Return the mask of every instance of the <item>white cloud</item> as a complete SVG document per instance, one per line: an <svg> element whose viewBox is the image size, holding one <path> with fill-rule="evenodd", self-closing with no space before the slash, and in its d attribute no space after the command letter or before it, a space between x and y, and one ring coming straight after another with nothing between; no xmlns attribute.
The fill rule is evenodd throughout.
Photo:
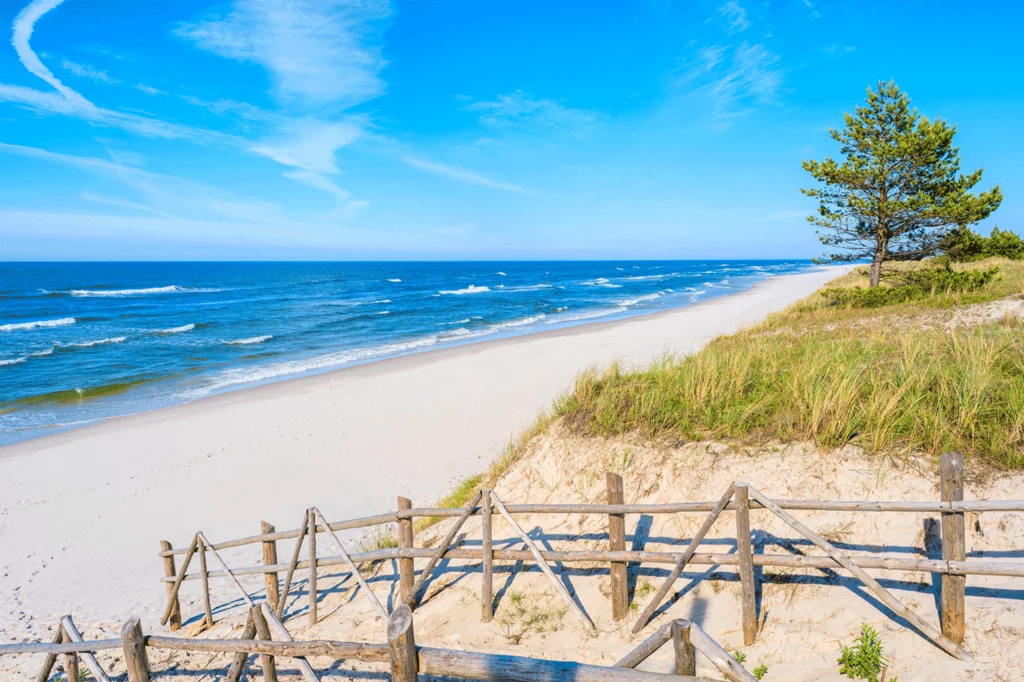
<svg viewBox="0 0 1024 682"><path fill-rule="evenodd" d="M165 92L154 87L149 86L145 84L139 83L134 87L138 90L146 94L153 96L166 94Z"/></svg>
<svg viewBox="0 0 1024 682"><path fill-rule="evenodd" d="M94 106L81 95L61 82L52 73L42 62L30 46L30 41L36 22L44 15L62 3L64 0L34 0L17 15L13 24L12 44L21 62L29 72L48 83L62 95L72 105L79 108L90 108Z"/></svg>
<svg viewBox="0 0 1024 682"><path fill-rule="evenodd" d="M293 120L282 126L280 133L273 138L250 147L251 151L275 160L279 163L308 171L320 173L337 173L338 169L335 163L335 152L340 148L349 144L359 137L361 130L358 119L329 122L309 118Z"/></svg>
<svg viewBox="0 0 1024 682"><path fill-rule="evenodd" d="M344 107L381 95L385 87L378 74L385 64L378 47L369 44L371 22L387 17L389 10L386 2L352 0L338 1L235 0L227 14L194 22L181 23L175 33L204 49L227 58L258 63L266 69L273 81L275 95L282 101L300 105L338 104Z"/></svg>
<svg viewBox="0 0 1024 682"><path fill-rule="evenodd" d="M457 179L469 183L512 192L528 192L523 187L513 184L492 180L474 171L458 167L440 164L425 160L407 156L403 158L404 162L411 166L437 174Z"/></svg>
<svg viewBox="0 0 1024 682"><path fill-rule="evenodd" d="M780 58L761 45L744 42L729 47L715 46L698 49L696 58L683 64L670 85L670 93L677 104L685 104L690 112L704 111L712 122L723 124L760 106L778 103L782 86L782 72L779 66Z"/></svg>
<svg viewBox="0 0 1024 682"><path fill-rule="evenodd" d="M110 77L105 71L98 70L88 65L79 64L65 58L62 61L62 67L77 76L90 79L102 84L113 85L119 84L121 81L115 78Z"/></svg>
<svg viewBox="0 0 1024 682"><path fill-rule="evenodd" d="M194 216L217 216L267 221L282 220L279 204L267 201L246 199L226 190L187 179L148 171L101 158L70 155L33 147L0 142L0 152L69 166L116 181L133 190L146 200L145 204L118 199L111 200L123 206L135 204L154 214L173 214L188 213ZM89 194L86 199L92 201L103 195Z"/></svg>
<svg viewBox="0 0 1024 682"><path fill-rule="evenodd" d="M567 107L555 101L546 99L532 99L519 90L510 94L498 96L494 101L473 103L467 106L467 110L483 112L480 119L485 125L499 128L504 127L513 127L528 128L532 130L556 130L583 137L591 133L601 120L601 115L594 111Z"/></svg>
<svg viewBox="0 0 1024 682"><path fill-rule="evenodd" d="M87 190L80 192L79 197L83 200L106 205L129 208L140 211L156 215L173 220L184 220L178 216L168 213L134 202L119 198L98 194Z"/></svg>
<svg viewBox="0 0 1024 682"><path fill-rule="evenodd" d="M724 20L726 30L730 33L743 31L750 27L750 23L747 19L747 11L735 0L731 0L718 9L718 15Z"/></svg>

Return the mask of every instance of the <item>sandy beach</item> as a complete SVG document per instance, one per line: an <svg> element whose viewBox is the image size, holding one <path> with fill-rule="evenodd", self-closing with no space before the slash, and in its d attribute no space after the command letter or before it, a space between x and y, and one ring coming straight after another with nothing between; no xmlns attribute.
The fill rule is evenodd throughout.
<svg viewBox="0 0 1024 682"><path fill-rule="evenodd" d="M218 396L178 407L122 418L0 450L0 544L3 548L0 587L0 636L8 641L45 633L59 614L71 612L82 621L119 621L138 613L148 628L156 628L163 599L158 543L163 538L179 544L200 529L213 541L258 532L260 518L284 528L296 526L306 506L317 505L331 518L355 517L393 508L396 494L421 502L433 501L459 479L483 469L515 432L527 426L580 371L619 360L628 364L646 363L666 353L692 353L717 335L730 333L813 292L846 268L824 268L804 274L773 278L746 292L659 314L419 354Z"/></svg>

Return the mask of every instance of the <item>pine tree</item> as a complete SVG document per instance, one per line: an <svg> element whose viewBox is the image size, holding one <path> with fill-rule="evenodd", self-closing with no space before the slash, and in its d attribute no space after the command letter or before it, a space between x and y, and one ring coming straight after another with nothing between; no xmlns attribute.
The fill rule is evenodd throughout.
<svg viewBox="0 0 1024 682"><path fill-rule="evenodd" d="M933 122L911 109L909 97L892 81L879 83L876 92L869 88L866 103L856 108L856 114L845 114L844 130L830 129L830 136L841 145L842 164L829 157L822 161L803 161L803 166L821 185L801 192L819 200L818 214L807 219L819 229L819 240L833 251L824 255L823 261L844 262L871 258L870 285L878 286L884 261L892 260L919 260L935 254L941 238L951 230L977 222L989 216L999 205L1003 197L999 186L975 195L970 191L981 180L982 170L961 174L959 148L952 145L957 128L938 118Z"/></svg>

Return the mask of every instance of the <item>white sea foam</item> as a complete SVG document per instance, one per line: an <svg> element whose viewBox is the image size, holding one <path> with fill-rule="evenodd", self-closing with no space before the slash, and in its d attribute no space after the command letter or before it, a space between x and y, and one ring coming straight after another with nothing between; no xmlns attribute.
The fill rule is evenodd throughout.
<svg viewBox="0 0 1024 682"><path fill-rule="evenodd" d="M607 278L596 278L598 279L581 282L583 286L597 286L609 288L622 288L621 285L611 283Z"/></svg>
<svg viewBox="0 0 1024 682"><path fill-rule="evenodd" d="M624 307L630 307L646 301L656 300L657 299L664 295L664 292L658 292L629 299L625 299L618 302L618 305Z"/></svg>
<svg viewBox="0 0 1024 682"><path fill-rule="evenodd" d="M506 273L499 271L495 274L502 276L507 276Z"/></svg>
<svg viewBox="0 0 1024 682"><path fill-rule="evenodd" d="M402 281L402 280L398 278L390 278L392 279L387 279L388 282L397 283L403 282Z"/></svg>
<svg viewBox="0 0 1024 682"><path fill-rule="evenodd" d="M76 323L76 319L72 317L66 318L18 323L11 323L0 326L0 332L5 332L58 327L70 325Z"/></svg>
<svg viewBox="0 0 1024 682"><path fill-rule="evenodd" d="M388 310L382 310L384 311L379 311L374 314L378 315L386 315L390 314L390 311Z"/></svg>
<svg viewBox="0 0 1024 682"><path fill-rule="evenodd" d="M505 292L518 292L533 291L553 289L553 285L545 283L539 283L541 284L506 287L503 285L499 285L495 288Z"/></svg>
<svg viewBox="0 0 1024 682"><path fill-rule="evenodd" d="M233 340L221 341L226 345L250 345L259 344L270 340L274 338L272 335L264 335L260 336Z"/></svg>
<svg viewBox="0 0 1024 682"><path fill-rule="evenodd" d="M120 336L90 341L65 343L59 344L60 347L69 348L86 348L99 345L123 343L128 339L124 336Z"/></svg>
<svg viewBox="0 0 1024 682"><path fill-rule="evenodd" d="M8 359L0 359L0 366L6 366L24 363L27 359L27 357L18 357L20 358Z"/></svg>
<svg viewBox="0 0 1024 682"><path fill-rule="evenodd" d="M41 357L51 355L54 351L54 347L51 347L44 350L30 353L29 357Z"/></svg>
<svg viewBox="0 0 1024 682"><path fill-rule="evenodd" d="M224 291L224 289L212 288L199 288L183 287L175 285L170 286L133 289L121 289L117 290L107 289L75 289L68 292L71 296L80 297L117 297L147 295L179 293L207 293Z"/></svg>
<svg viewBox="0 0 1024 682"><path fill-rule="evenodd" d="M490 288L487 286L482 286L470 285L464 289L452 290L442 290L438 292L441 295L461 295L490 292Z"/></svg>
<svg viewBox="0 0 1024 682"><path fill-rule="evenodd" d="M159 334L168 335L182 333L194 330L196 325L193 323L180 326L161 330L156 330L152 333Z"/></svg>

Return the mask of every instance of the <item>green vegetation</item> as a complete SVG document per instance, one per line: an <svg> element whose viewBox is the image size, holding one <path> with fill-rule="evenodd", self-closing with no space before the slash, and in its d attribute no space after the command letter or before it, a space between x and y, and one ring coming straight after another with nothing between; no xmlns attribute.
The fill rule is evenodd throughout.
<svg viewBox="0 0 1024 682"><path fill-rule="evenodd" d="M954 262L969 262L992 257L1006 258L1012 260L1024 260L1024 240L1014 232L994 227L989 238L984 237L965 226L954 230L944 237L941 243L941 249L944 255Z"/></svg>
<svg viewBox="0 0 1024 682"><path fill-rule="evenodd" d="M758 680L762 680L768 671L768 667L764 663L755 668L752 672L753 676Z"/></svg>
<svg viewBox="0 0 1024 682"><path fill-rule="evenodd" d="M608 436L630 434L669 440L731 439L754 444L775 441L810 441L827 448L855 442L869 451L922 451L933 454L954 449L1004 468L1024 467L1024 329L1016 320L947 328L941 323L950 308L1020 294L1024 285L1024 262L990 261L953 267L953 271L984 272L997 265L1003 275L974 290L941 289L915 300L868 309L836 304L832 296L819 293L745 332L715 340L699 353L685 358L668 358L642 371L624 372L618 367L582 376L557 406L556 413L567 427L582 434ZM863 268L835 281L832 288L864 289ZM899 270L913 271L932 266L902 263Z"/></svg>
<svg viewBox="0 0 1024 682"><path fill-rule="evenodd" d="M836 304L865 308L875 308L963 292L974 292L987 286L1000 274L1000 269L996 267L979 270L954 270L947 261L942 266L900 271L893 273L889 278L892 282L890 286L882 286L865 289L843 287L829 288L822 291L822 295Z"/></svg>
<svg viewBox="0 0 1024 682"><path fill-rule="evenodd" d="M862 679L871 682L879 682L879 678L889 662L883 657L883 647L876 631L864 622L861 626L861 635L855 641L852 647L843 646L838 661L840 665L840 673L851 679ZM893 678L891 682L897 682L897 678Z"/></svg>
<svg viewBox="0 0 1024 682"><path fill-rule="evenodd" d="M803 166L820 185L802 192L819 200L818 214L807 219L819 229L819 239L831 251L824 260L847 262L871 258L870 287L879 286L883 262L917 260L936 255L942 239L951 229L977 223L997 209L1003 198L999 186L976 195L970 192L981 181L981 169L965 175L960 172L959 149L952 144L957 129L941 119L931 121L910 108L910 98L893 82L878 82L877 92L869 89L865 105L857 107L855 115L845 113L845 128L829 130L832 138L841 145L841 163L827 157L824 161L804 161Z"/></svg>
<svg viewBox="0 0 1024 682"><path fill-rule="evenodd" d="M740 650L736 649L731 654L734 659L738 663L742 665L746 660L746 654Z"/></svg>

